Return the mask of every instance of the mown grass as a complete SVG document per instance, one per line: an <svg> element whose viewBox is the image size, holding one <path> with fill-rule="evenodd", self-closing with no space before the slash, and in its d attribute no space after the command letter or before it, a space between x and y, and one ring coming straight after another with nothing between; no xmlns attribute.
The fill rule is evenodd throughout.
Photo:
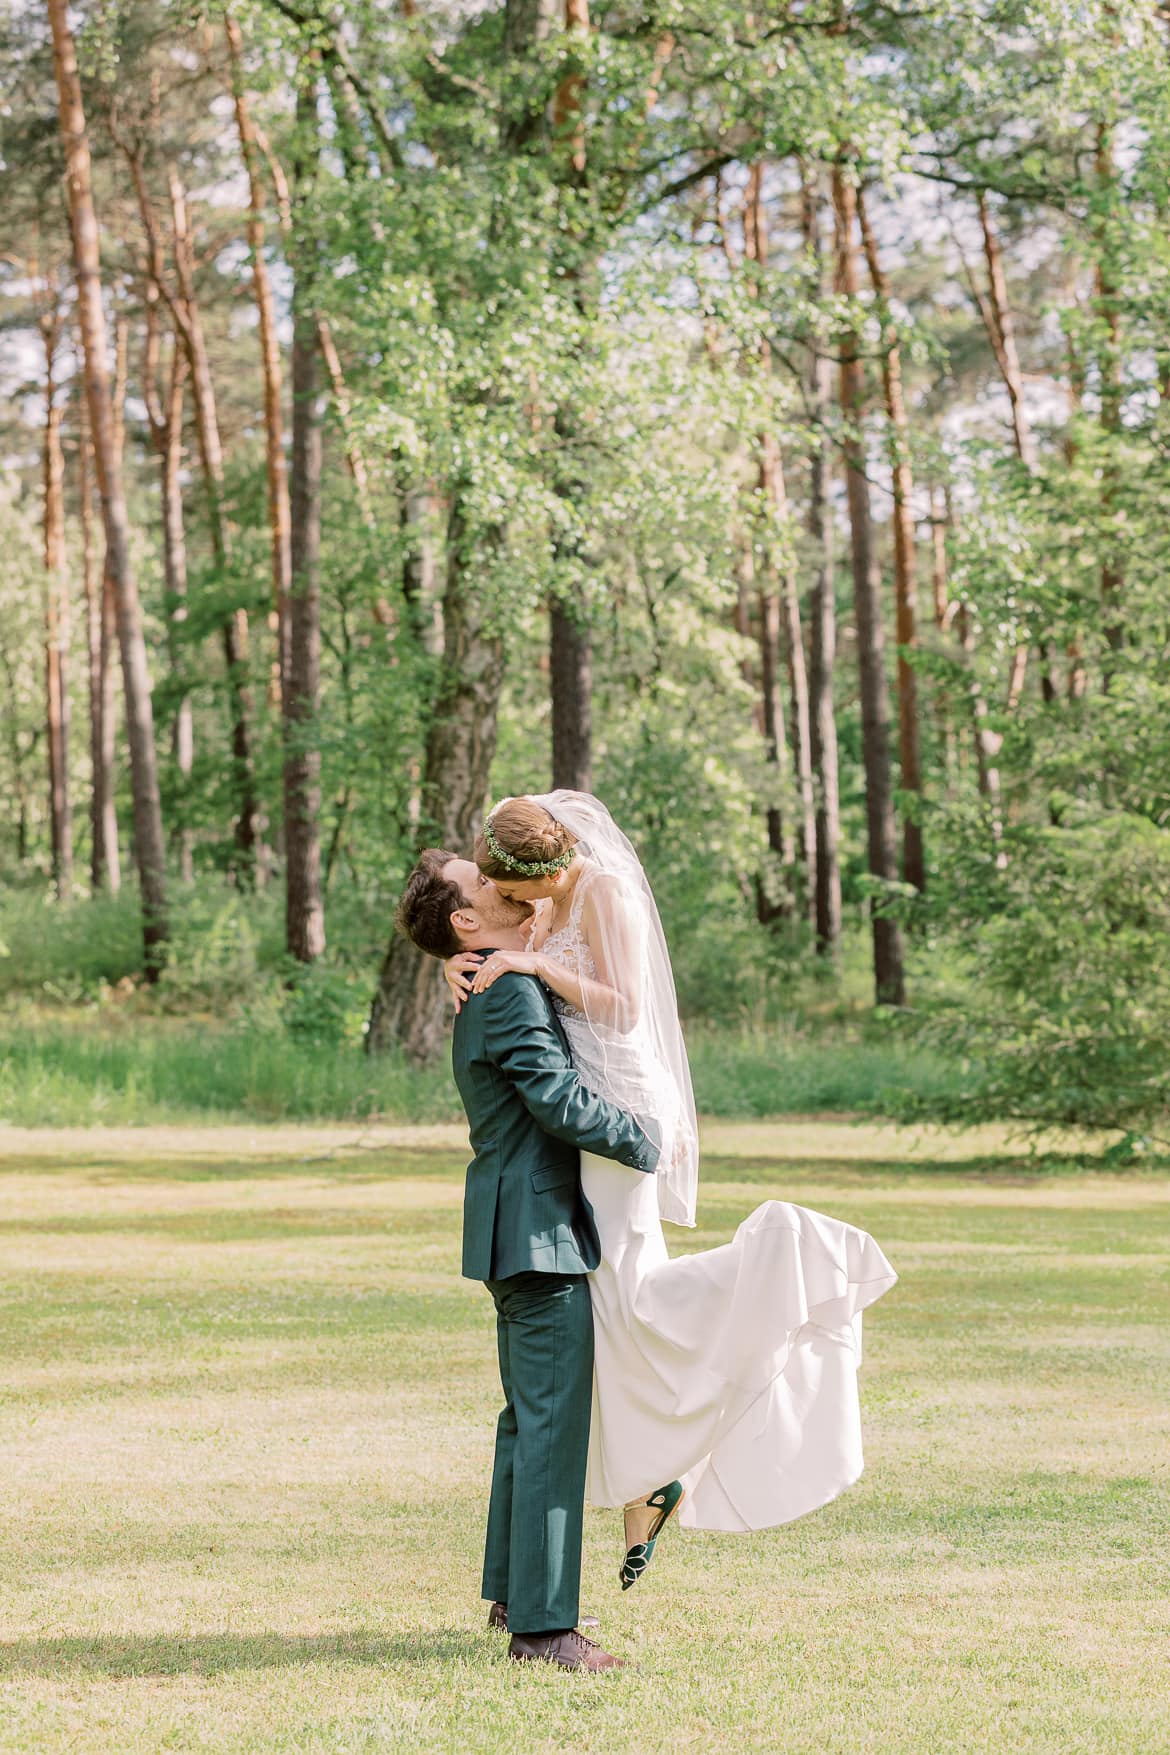
<svg viewBox="0 0 1170 1755"><path fill-rule="evenodd" d="M0 1488L0 1747L6 1751L326 1751L595 1752L787 1750L795 1755L1148 1752L1170 1748L1168 1612L1170 1179L1154 1170L1110 1176L1009 1154L989 1140L899 1152L889 1129L801 1125L712 1129L698 1232L671 1234L675 1249L721 1242L754 1201L773 1193L836 1212L874 1231L903 1277L867 1321L863 1391L868 1467L861 1484L820 1515L748 1539L669 1532L645 1584L623 1596L615 1581L619 1531L611 1514L588 1514L585 1596L632 1669L600 1681L512 1669L484 1628L477 1573L497 1392L489 1300L457 1276L462 1154L408 1140L375 1151L323 1153L317 1134L225 1158L213 1130L143 1141L123 1165L95 1135L63 1140L60 1158L23 1154L11 1133L0 1188L0 1443L6 1464Z"/></svg>

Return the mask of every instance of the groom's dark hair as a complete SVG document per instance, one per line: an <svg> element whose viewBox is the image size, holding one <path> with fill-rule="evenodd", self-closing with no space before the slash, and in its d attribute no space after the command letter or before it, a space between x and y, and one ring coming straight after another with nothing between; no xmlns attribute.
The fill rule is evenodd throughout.
<svg viewBox="0 0 1170 1755"><path fill-rule="evenodd" d="M423 852L408 879L396 913L397 928L422 951L442 960L457 954L463 947L451 923L452 914L468 905L459 884L443 876L444 869L457 855L441 849L428 849Z"/></svg>

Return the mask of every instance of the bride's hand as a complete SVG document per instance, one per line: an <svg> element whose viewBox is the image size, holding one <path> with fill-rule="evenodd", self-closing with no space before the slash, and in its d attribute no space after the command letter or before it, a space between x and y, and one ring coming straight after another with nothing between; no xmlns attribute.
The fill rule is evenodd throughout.
<svg viewBox="0 0 1170 1755"><path fill-rule="evenodd" d="M443 973L453 998L456 1016L472 989L472 976L484 959L479 953L469 951L460 953L446 960L443 965Z"/></svg>
<svg viewBox="0 0 1170 1755"><path fill-rule="evenodd" d="M475 993L483 993L503 974L509 971L541 976L545 960L540 954L529 952L513 952L495 951L483 964L472 980L470 990Z"/></svg>

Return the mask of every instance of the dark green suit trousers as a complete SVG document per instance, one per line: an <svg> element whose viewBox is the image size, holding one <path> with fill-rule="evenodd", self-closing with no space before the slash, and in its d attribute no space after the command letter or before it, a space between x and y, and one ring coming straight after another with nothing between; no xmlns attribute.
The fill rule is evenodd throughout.
<svg viewBox="0 0 1170 1755"><path fill-rule="evenodd" d="M487 1600L507 1602L511 1633L538 1633L575 1627L578 1621L582 1534L581 1516L590 1425L594 1348L591 1304L586 1276L524 1272L486 1284L496 1306L499 1367L506 1402L498 1421L485 1550L482 1594Z"/></svg>

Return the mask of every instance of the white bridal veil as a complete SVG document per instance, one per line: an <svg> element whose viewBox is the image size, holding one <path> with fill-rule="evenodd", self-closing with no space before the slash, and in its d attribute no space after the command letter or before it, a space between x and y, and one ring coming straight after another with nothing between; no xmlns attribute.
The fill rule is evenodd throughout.
<svg viewBox="0 0 1170 1755"><path fill-rule="evenodd" d="M637 1015L625 1033L587 1004L585 1016L605 1066L607 1091L637 1116L650 1113L662 1132L663 1150L656 1177L661 1218L680 1225L694 1226L698 1170L698 1130L692 1086L669 954L652 890L632 844L597 797L562 788L534 799L576 836L579 854L617 881L612 890L612 903L593 910L603 941L593 947L599 967L636 975ZM636 973L629 965L636 958Z"/></svg>

